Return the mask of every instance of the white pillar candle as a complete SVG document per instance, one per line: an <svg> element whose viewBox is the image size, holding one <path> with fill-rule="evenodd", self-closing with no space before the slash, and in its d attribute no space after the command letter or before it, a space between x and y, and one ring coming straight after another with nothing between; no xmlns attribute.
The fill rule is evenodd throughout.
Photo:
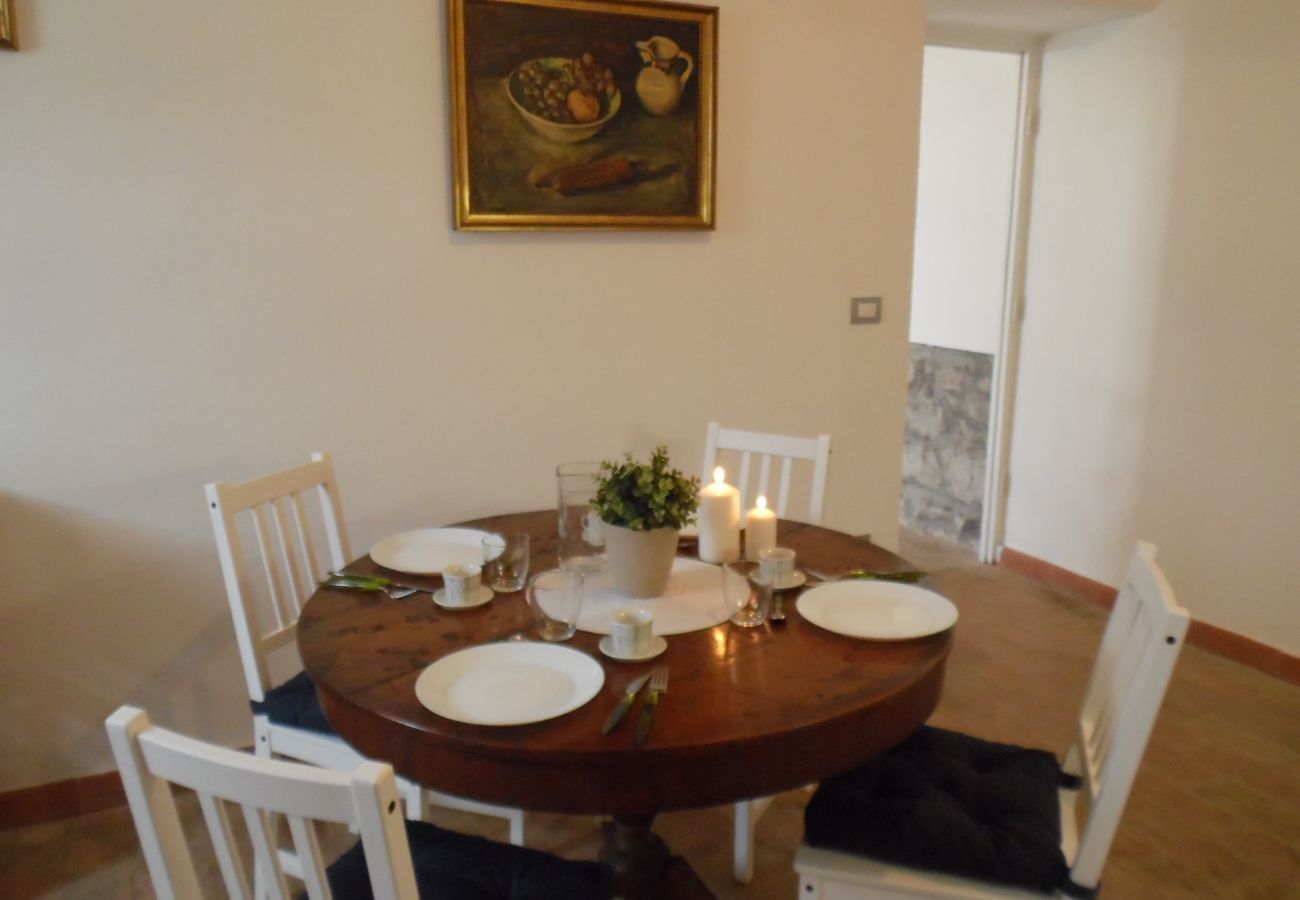
<svg viewBox="0 0 1300 900"><path fill-rule="evenodd" d="M722 467L714 469L714 482L700 490L698 516L698 546L700 560L712 563L722 563L736 561L740 556L740 503L738 490L725 482L725 473Z"/></svg>
<svg viewBox="0 0 1300 900"><path fill-rule="evenodd" d="M777 518L774 512L767 508L766 498L760 494L756 501L756 506L745 513L745 558L757 562L762 551L776 546Z"/></svg>

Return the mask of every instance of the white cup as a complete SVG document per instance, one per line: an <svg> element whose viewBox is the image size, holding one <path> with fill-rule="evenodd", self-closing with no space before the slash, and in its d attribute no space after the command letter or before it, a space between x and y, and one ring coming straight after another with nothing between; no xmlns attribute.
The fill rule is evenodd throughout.
<svg viewBox="0 0 1300 900"><path fill-rule="evenodd" d="M648 610L639 608L621 609L613 614L613 625L611 634L613 652L618 656L633 658L648 655L651 651L653 640L653 616Z"/></svg>
<svg viewBox="0 0 1300 900"><path fill-rule="evenodd" d="M789 548L773 547L762 551L759 555L760 569L765 579L775 589L779 590L791 584L794 579L796 553Z"/></svg>
<svg viewBox="0 0 1300 900"><path fill-rule="evenodd" d="M451 564L443 572L445 604L452 606L465 606L475 601L481 582L481 566L472 564L467 565Z"/></svg>

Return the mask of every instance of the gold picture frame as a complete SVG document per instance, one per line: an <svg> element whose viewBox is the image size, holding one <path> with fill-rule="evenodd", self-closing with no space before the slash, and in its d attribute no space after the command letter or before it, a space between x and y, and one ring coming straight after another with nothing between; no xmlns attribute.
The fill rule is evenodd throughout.
<svg viewBox="0 0 1300 900"><path fill-rule="evenodd" d="M466 230L713 229L715 211L717 8L666 2L619 2L615 0L447 0L450 98L456 228Z"/></svg>
<svg viewBox="0 0 1300 900"><path fill-rule="evenodd" d="M12 0L0 0L0 49L17 50L17 42L14 24L14 17L12 7Z"/></svg>

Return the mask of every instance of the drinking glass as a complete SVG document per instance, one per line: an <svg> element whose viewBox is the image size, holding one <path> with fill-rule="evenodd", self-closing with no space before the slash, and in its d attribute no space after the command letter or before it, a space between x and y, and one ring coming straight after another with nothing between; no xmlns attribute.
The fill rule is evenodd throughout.
<svg viewBox="0 0 1300 900"><path fill-rule="evenodd" d="M587 461L560 464L556 468L557 485L562 507L565 494L577 494L588 493L593 498L597 490L600 468L600 463Z"/></svg>
<svg viewBox="0 0 1300 900"><path fill-rule="evenodd" d="M576 574L579 579L603 569L606 561L604 540L600 520L592 506L597 492L598 463L581 462L563 464L557 467L558 505L558 557L561 568Z"/></svg>
<svg viewBox="0 0 1300 900"><path fill-rule="evenodd" d="M746 559L725 564L721 568L721 574L724 598L733 623L743 627L753 627L763 624L767 619L772 605L772 585L770 580L762 571L758 563Z"/></svg>
<svg viewBox="0 0 1300 900"><path fill-rule="evenodd" d="M526 584L530 561L530 535L526 533L489 534L482 539L484 559L484 571L492 588L499 592L512 592L521 590Z"/></svg>
<svg viewBox="0 0 1300 900"><path fill-rule="evenodd" d="M583 595L581 578L574 573L560 570L549 570L534 575L528 583L526 596L534 621L537 634L545 641L563 641L573 637L581 608Z"/></svg>

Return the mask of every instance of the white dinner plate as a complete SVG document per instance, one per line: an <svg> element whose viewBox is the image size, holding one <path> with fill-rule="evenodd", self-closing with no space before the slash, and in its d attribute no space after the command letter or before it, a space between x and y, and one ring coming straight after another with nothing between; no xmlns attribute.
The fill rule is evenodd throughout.
<svg viewBox="0 0 1300 900"><path fill-rule="evenodd" d="M797 600L797 609L804 618L816 625L839 634L862 639L886 641L912 639L944 631L957 623L958 611L950 601L935 592L909 584L864 580L842 580L817 586L805 591Z"/></svg>
<svg viewBox="0 0 1300 900"><path fill-rule="evenodd" d="M567 713L590 701L603 688L604 669L593 657L564 646L530 642L505 642L475 646L447 655L428 666L417 679L415 690L419 702L432 712L454 721L484 725L515 725L544 721Z"/></svg>
<svg viewBox="0 0 1300 900"><path fill-rule="evenodd" d="M450 565L483 565L482 539L488 536L488 532L465 528L431 528L400 533L382 539L369 550L372 560L383 567L408 574L437 575Z"/></svg>

